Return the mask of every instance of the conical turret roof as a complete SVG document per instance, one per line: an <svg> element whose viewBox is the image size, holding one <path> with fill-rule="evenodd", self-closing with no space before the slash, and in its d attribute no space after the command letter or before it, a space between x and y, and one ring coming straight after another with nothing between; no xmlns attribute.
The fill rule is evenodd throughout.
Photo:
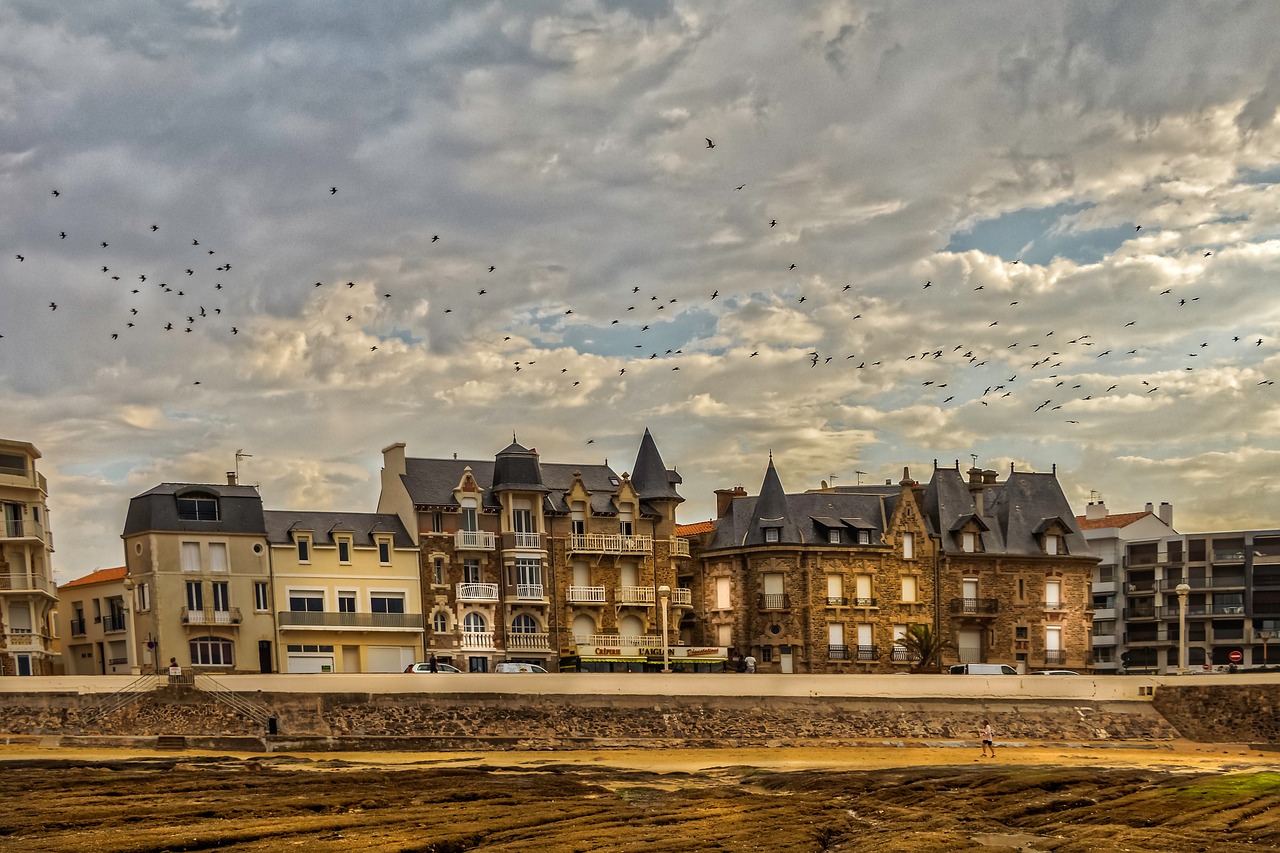
<svg viewBox="0 0 1280 853"><path fill-rule="evenodd" d="M650 432L646 427L631 475L631 482L641 500L670 500L680 502L684 500L676 490L675 486L683 481L678 473L666 468Z"/></svg>
<svg viewBox="0 0 1280 853"><path fill-rule="evenodd" d="M790 517L788 500L770 454L769 462L755 507L746 543L747 545L766 544L764 529L772 528L779 530L778 543L803 543L803 537L799 529Z"/></svg>

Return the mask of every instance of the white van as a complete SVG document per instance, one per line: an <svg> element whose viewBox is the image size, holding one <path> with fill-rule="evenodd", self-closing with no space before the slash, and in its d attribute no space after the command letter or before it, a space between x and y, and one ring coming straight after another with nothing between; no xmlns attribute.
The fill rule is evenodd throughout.
<svg viewBox="0 0 1280 853"><path fill-rule="evenodd" d="M971 663L951 666L949 674L988 675L1019 675L1017 669L1012 666L1005 664Z"/></svg>
<svg viewBox="0 0 1280 853"><path fill-rule="evenodd" d="M548 671L541 666L534 664L518 662L503 662L496 665L494 672L499 673L547 673Z"/></svg>

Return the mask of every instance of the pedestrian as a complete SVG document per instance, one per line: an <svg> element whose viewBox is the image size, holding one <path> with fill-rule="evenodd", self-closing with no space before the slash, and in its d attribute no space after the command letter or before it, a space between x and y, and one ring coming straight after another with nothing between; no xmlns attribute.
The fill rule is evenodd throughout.
<svg viewBox="0 0 1280 853"><path fill-rule="evenodd" d="M175 682L180 680L182 672L180 666L175 658L171 657L168 669L168 673L170 682Z"/></svg>
<svg viewBox="0 0 1280 853"><path fill-rule="evenodd" d="M979 733L982 744L982 756L987 758L990 749L990 757L995 757L994 738L993 729L989 720L984 719L979 729Z"/></svg>
<svg viewBox="0 0 1280 853"><path fill-rule="evenodd" d="M753 655L749 654L744 658L745 670L748 673L756 673L757 662Z"/></svg>
<svg viewBox="0 0 1280 853"><path fill-rule="evenodd" d="M438 662L436 657L433 653L429 659L429 672L434 673L438 673Z"/></svg>

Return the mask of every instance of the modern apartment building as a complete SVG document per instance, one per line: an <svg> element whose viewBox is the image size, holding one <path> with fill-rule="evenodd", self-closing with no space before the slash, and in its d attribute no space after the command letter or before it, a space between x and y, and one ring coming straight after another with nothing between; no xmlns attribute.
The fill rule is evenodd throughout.
<svg viewBox="0 0 1280 853"><path fill-rule="evenodd" d="M664 611L670 627L665 638L674 642L691 607L689 542L675 537L675 508L683 499L676 490L681 477L665 467L652 436L645 430L632 472L620 474L606 464L542 462L538 453L514 441L491 459L407 458L404 443L385 447L379 512L397 514L420 547L427 653L468 671L485 671L502 661L532 662L553 668L561 658L585 669L622 670L643 668L662 658ZM717 659L717 650L708 650L703 662Z"/></svg>
<svg viewBox="0 0 1280 853"><path fill-rule="evenodd" d="M277 629L278 669L283 672L400 672L423 655L423 619L418 548L395 514L284 511L268 510L263 513L269 547L272 589Z"/></svg>
<svg viewBox="0 0 1280 853"><path fill-rule="evenodd" d="M126 675L139 673L138 651L132 635L132 591L126 588L126 567L97 569L88 575L68 582L58 587L59 606L57 613L58 634L62 639L62 655L63 673L69 675Z"/></svg>
<svg viewBox="0 0 1280 853"><path fill-rule="evenodd" d="M48 490L46 478L36 470L36 461L42 456L33 444L0 438L0 510L3 514L0 529L0 675L46 675L54 673L54 636L52 614L57 605L56 589L52 579L53 540L50 532L46 502Z"/></svg>
<svg viewBox="0 0 1280 853"><path fill-rule="evenodd" d="M944 662L996 662L1016 664L1025 670L1087 666L1090 659L1090 572L1094 563L1054 474L1013 472L1001 483L994 471L970 470L967 482L958 469L936 468L928 485L917 484L906 472L898 485L838 487L787 495L771 458L758 497L750 497L740 490L719 492L719 518L696 541L692 641L730 646L738 653L755 657L762 672L893 672L917 663L898 642L912 624L930 625L952 643Z"/></svg>

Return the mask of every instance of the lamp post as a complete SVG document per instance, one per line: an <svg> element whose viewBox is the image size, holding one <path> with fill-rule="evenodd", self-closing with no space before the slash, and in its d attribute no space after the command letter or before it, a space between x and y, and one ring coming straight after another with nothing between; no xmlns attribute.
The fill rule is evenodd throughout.
<svg viewBox="0 0 1280 853"><path fill-rule="evenodd" d="M663 673L670 673L669 657L670 653L668 641L668 612L671 593L671 589L668 585L664 584L658 587L658 594L661 601L662 636L663 658Z"/></svg>
<svg viewBox="0 0 1280 853"><path fill-rule="evenodd" d="M141 671L135 646L136 642L134 615L135 604L133 600L136 583L127 571L123 583L126 594L125 606L126 634L126 657L130 670L131 675L138 676Z"/></svg>
<svg viewBox="0 0 1280 853"><path fill-rule="evenodd" d="M1187 641L1186 624L1187 598L1191 588L1187 583L1181 582L1176 586L1175 591L1178 597L1179 603L1179 674L1187 674Z"/></svg>
<svg viewBox="0 0 1280 853"><path fill-rule="evenodd" d="M1268 644L1270 639L1275 636L1275 632L1268 630L1258 630L1257 637L1262 641L1264 652L1262 665L1265 667L1269 665Z"/></svg>

